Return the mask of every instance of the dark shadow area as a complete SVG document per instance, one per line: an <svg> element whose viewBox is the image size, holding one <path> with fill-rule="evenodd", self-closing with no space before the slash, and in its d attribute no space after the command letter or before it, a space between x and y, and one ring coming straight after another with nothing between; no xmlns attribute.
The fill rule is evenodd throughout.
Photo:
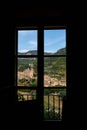
<svg viewBox="0 0 87 130"><path fill-rule="evenodd" d="M6 12L5 15L3 14L4 19L1 26L2 32L1 41L3 41L2 43L1 50L0 55L1 53L1 68L0 89L0 119L1 125L3 122L4 127L6 123L8 127L12 125L12 129L18 126L20 128L25 126L27 129L27 126L32 128L45 128L49 129L52 128L58 128L62 129L70 128L68 129L74 128L79 126L81 121L79 117L80 112L79 114L78 110L80 109L81 110L80 106L81 100L79 100L81 95L79 94L81 94L80 89L81 91L80 76L80 72L81 72L79 55L80 53L80 44L79 46L80 40L80 30L79 26L80 26L79 20L79 16L77 16L77 14L70 12L72 13L62 10L58 10L57 8L53 10L51 9L45 9L43 8L39 10L39 9L34 10L30 8L29 9L24 7L24 8L20 7L20 9L17 5L17 7L14 11L14 13L12 9L13 14L11 14L11 10ZM67 55L68 53L67 62L67 97L64 101L63 108L63 118L62 122L53 121L43 121L42 116L41 109L41 100L39 101L33 101L17 102L17 97L15 88L14 83L14 79L15 73L14 75L15 61L14 51L15 49L15 30L16 26L21 26L19 27L28 26L35 26L33 25L44 26L53 26L51 25L59 26L66 25L67 27Z"/></svg>

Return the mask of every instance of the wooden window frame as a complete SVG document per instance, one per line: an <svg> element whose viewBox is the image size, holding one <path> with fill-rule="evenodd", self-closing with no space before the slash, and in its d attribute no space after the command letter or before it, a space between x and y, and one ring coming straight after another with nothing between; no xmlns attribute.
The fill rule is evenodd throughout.
<svg viewBox="0 0 87 130"><path fill-rule="evenodd" d="M44 55L44 30L50 30L54 29L52 30L58 29L56 30L61 29L66 29L66 35L67 33L67 26L65 25L63 26L59 25L61 26L57 25L59 26L49 25L51 26L45 25L47 26L43 25L38 25L40 26L32 26L22 27L24 26L20 27L16 27L15 36L16 34L15 43L15 79L14 83L16 88L16 93L18 88L17 83L17 58L20 57L37 57L38 61L37 59L38 63L37 61L38 71L37 69L38 73L38 78L37 87L29 87L29 90L30 89L36 90L36 100L39 104L40 113L41 117L41 120L45 121L44 118L44 88L45 90L44 83L44 57L66 57L66 63L67 61L67 52L66 55L58 55L52 56L54 55L48 56L50 55ZM30 55L24 56L26 55L21 56L17 55L18 45L18 30L37 30L37 49L38 53L37 55L33 55L29 56ZM66 52L67 50L67 34L66 36ZM24 87L26 86L22 87L19 88L28 88L28 87ZM17 99L16 99L17 101L19 100ZM65 82L67 83L67 81ZM67 86L67 84L65 85ZM53 89L55 89L54 87Z"/></svg>

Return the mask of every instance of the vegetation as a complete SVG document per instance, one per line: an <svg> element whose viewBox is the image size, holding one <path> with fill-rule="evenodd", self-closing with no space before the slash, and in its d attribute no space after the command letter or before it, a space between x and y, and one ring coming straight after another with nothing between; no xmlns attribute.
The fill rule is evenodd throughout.
<svg viewBox="0 0 87 130"><path fill-rule="evenodd" d="M34 68L34 71L37 72L37 59L35 58L19 58L18 61L18 71L22 72L29 67L29 64L33 64Z"/></svg>
<svg viewBox="0 0 87 130"><path fill-rule="evenodd" d="M66 48L62 48L56 52L55 55L66 55Z"/></svg>
<svg viewBox="0 0 87 130"><path fill-rule="evenodd" d="M45 87L44 91L44 95L49 95L53 93L57 93L58 94L62 97L66 96L66 87L62 89L63 85L61 88L53 89L48 89L50 88L46 89Z"/></svg>
<svg viewBox="0 0 87 130"><path fill-rule="evenodd" d="M45 57L44 60L44 75L46 75L52 78L55 78L59 80L64 79L66 79L66 57L56 57L58 56L52 57L53 56L49 57ZM54 119L54 120L58 119L56 120L61 120L62 116L62 107L59 114L59 112L57 112L53 111L53 98L51 95L50 100L50 104L49 109L50 109L48 112L48 98L45 96L53 94L59 94L59 95L62 99L65 95L66 97L66 87L62 89L63 85L55 85L55 87L59 87L60 88L52 89L54 88L50 89L46 88L44 90L44 117L47 121L48 119L50 120ZM18 71L21 72L22 72L29 67L29 64L33 64L34 73L33 78L29 79L23 78L19 79L18 83L22 84L23 85L24 83L24 86L33 87L37 86L37 58L19 58L18 61ZM47 55L65 55L66 53L66 48L63 48L59 50L55 53L46 53L45 51L44 56ZM26 53L22 53L24 54L19 53L19 55L26 55L30 54L33 55L37 55L37 51L33 50L35 51L29 51ZM24 92L32 94L31 90L29 89L20 89L20 91L26 93ZM24 100L25 100L23 96L20 94L18 94L18 99L19 101ZM36 91L34 92L35 96L32 97L32 101L34 99L36 99ZM55 102L58 102L58 99L56 98ZM57 105L55 106L56 107L57 107ZM59 108L57 108L55 108L57 109Z"/></svg>
<svg viewBox="0 0 87 130"><path fill-rule="evenodd" d="M61 120L62 118L62 113L57 113L53 111L52 110L48 112L45 110L44 113L44 119L47 120Z"/></svg>
<svg viewBox="0 0 87 130"><path fill-rule="evenodd" d="M51 75L49 76L57 75L57 78L65 78L66 72L66 58L64 57L45 57L44 60L44 74L50 75L49 74ZM37 72L37 59L35 58L19 58L18 61L18 71L22 72L29 67L29 64L33 64L34 70L36 74ZM46 54L51 55L52 54L53 55L57 54L55 55L62 55L66 54L66 50L67 49L63 48L61 49L55 53L51 54L53 53L46 53L45 51L45 56ZM33 55L36 55L37 53L37 51L33 50L35 51L29 51L25 53L22 53L27 55L29 53ZM22 55L21 52L20 54Z"/></svg>

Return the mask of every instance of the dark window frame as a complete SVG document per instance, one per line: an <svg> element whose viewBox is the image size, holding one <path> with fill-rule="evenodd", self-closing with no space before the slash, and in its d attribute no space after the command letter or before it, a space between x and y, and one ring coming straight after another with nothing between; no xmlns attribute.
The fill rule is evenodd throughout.
<svg viewBox="0 0 87 130"><path fill-rule="evenodd" d="M37 82L37 86L34 87L22 86L19 87L17 84L17 79L18 65L18 58L29 58L33 57L37 58L37 62L38 62L38 52L37 55L18 55L18 31L23 30L31 30L29 31L33 30L37 30L37 53L38 51L38 30L36 26L30 26L28 27L16 27L15 34L16 32L15 36L16 34L15 45L15 82L14 83L16 87L16 96L17 94L17 90L20 89L27 89L36 90L36 100L37 98L37 88L38 84ZM16 102L18 102L18 96L16 99ZM38 64L39 63L37 63L37 64ZM37 67L37 69L38 69L38 68ZM38 75L37 74L37 76L38 76Z"/></svg>
<svg viewBox="0 0 87 130"><path fill-rule="evenodd" d="M16 87L16 91L17 89L17 58L20 57L37 57L38 61L37 59L38 63L37 61L38 71L38 78L37 87L29 87L30 88L28 89L32 89L36 90L36 100L39 104L39 106L41 117L42 120L45 121L43 115L44 117L44 88L45 90L44 83L44 57L66 57L66 63L67 61L67 52L66 55L54 55L48 56L50 55L44 55L44 30L50 30L54 29L52 30L58 29L56 30L61 29L66 29L66 53L67 51L67 27L66 25L62 26L58 25L59 26L52 26L54 25L46 26L40 25L38 26L20 27L16 27L16 32L15 36L16 34L15 45L15 65L16 63L15 67L16 65L15 70L15 79L14 83ZM28 55L27 56L23 55L21 56L17 55L18 43L18 30L37 30L37 48L38 54L36 55L30 55L32 56ZM67 79L67 72L66 74L66 81ZM28 88L28 87L24 87L26 86L22 87L23 88ZM66 82L66 87L67 85L67 80ZM53 87L49 87L49 89L51 88ZM17 101L19 100L17 99L16 99ZM66 68L67 70L67 65ZM67 92L67 87L66 90ZM21 87L19 88L21 89ZM55 89L54 87L53 89ZM47 87L46 88L47 90Z"/></svg>
<svg viewBox="0 0 87 130"><path fill-rule="evenodd" d="M66 55L44 55L43 53L43 58L48 57L58 57L56 58L61 57L66 57L66 63L67 63L67 26L44 26L44 30L52 30L65 29L66 31ZM51 87L53 86L45 87L43 85L43 91L46 89L58 89L62 87L60 87ZM66 64L66 98L67 96L67 64ZM54 120L44 120L45 121L58 121L60 120L56 120L52 119ZM44 97L44 91L43 93L43 99ZM65 87L63 87L61 88L64 89ZM44 105L43 108L44 109ZM44 117L42 118L44 119ZM43 70L44 70L44 69L43 68ZM43 78L43 80L44 80L44 79ZM44 102L44 101L43 100L43 102ZM43 111L44 111L45 110L43 110ZM43 115L44 115L44 114L43 113ZM62 121L62 120L61 119L61 121Z"/></svg>

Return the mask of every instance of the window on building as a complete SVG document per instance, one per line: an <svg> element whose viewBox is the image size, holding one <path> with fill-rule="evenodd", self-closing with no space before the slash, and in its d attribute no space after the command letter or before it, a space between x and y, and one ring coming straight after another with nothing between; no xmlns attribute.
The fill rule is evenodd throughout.
<svg viewBox="0 0 87 130"><path fill-rule="evenodd" d="M16 83L17 89L18 101L35 100L37 99L37 102L39 102L39 107L42 117L44 121L49 120L62 120L63 99L66 95L66 73L66 59L67 55L66 50L66 28L56 28L56 27L51 29L40 26L41 27L37 27L37 29L21 29L21 28L16 30L17 37L16 46Z"/></svg>

